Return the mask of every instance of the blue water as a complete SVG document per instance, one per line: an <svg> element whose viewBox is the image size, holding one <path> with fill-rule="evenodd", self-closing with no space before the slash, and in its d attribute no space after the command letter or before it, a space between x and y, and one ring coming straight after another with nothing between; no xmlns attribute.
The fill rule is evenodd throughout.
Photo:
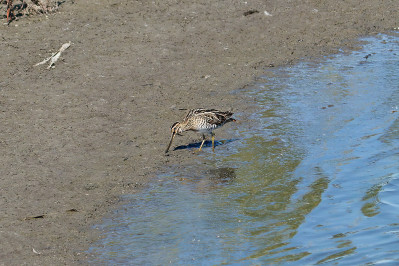
<svg viewBox="0 0 399 266"><path fill-rule="evenodd" d="M196 265L333 264L353 265L364 264L399 264L399 49L399 37L381 35L375 38L369 38L361 51L333 56L317 63L302 63L293 67L268 71L256 87L235 92L254 99L259 109L242 124L229 126L232 141L219 145L215 154L206 148L198 162L188 166L173 168L153 182L146 191L126 197L129 203L97 227L104 231L105 238L89 250L92 264L162 265L167 264ZM243 117L248 115L237 113Z"/></svg>

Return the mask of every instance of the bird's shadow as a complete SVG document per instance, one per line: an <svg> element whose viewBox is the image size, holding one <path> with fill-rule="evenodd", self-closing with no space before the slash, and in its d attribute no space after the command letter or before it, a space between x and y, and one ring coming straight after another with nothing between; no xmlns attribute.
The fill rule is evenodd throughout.
<svg viewBox="0 0 399 266"><path fill-rule="evenodd" d="M201 145L202 141L199 142L191 143L187 145L181 145L174 148L173 150L178 150L191 149L195 148L199 149L200 145ZM222 145L224 145L238 140L240 139L236 138L234 139L220 140L216 141L215 139L215 147ZM211 148L212 146L212 141L210 140L206 140L202 148Z"/></svg>

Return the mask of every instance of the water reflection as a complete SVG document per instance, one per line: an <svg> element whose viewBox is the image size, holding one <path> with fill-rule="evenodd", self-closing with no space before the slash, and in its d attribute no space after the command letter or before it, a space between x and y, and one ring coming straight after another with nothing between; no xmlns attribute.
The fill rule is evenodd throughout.
<svg viewBox="0 0 399 266"><path fill-rule="evenodd" d="M218 168L209 170L208 173L209 179L214 181L214 183L219 184L223 184L231 182L231 181L237 177L235 171L235 169L230 167L221 167L223 168Z"/></svg>
<svg viewBox="0 0 399 266"><path fill-rule="evenodd" d="M363 196L362 200L366 202L362 206L361 210L363 214L364 215L368 217L372 217L380 213L379 210L378 204L379 204L378 196L383 188L385 184L376 184L371 187L371 188L367 190L366 194Z"/></svg>
<svg viewBox="0 0 399 266"><path fill-rule="evenodd" d="M398 190L399 165L399 122L397 108L399 101L399 58L399 46L394 37L380 36L384 41L370 39L364 50L348 55L340 55L320 64L301 64L292 68L270 72L257 89L248 89L247 94L255 99L261 110L251 116L247 125L237 128L234 145L220 145L210 161L206 159L206 153L200 156L203 160L197 164L179 168L161 176L146 192L129 196L131 203L102 225L107 237L90 251L94 256L92 262L109 264L160 265L166 264L203 265L227 264L246 265L295 263L301 265L335 263L351 264L399 263L398 231L397 214L399 210Z"/></svg>
<svg viewBox="0 0 399 266"><path fill-rule="evenodd" d="M200 169L196 169L196 174L187 174L179 179L183 184L191 186L194 192L199 193L210 193L214 190L218 189L223 186L230 184L234 181L236 177L235 168L227 167L222 167L220 168L215 168L201 171Z"/></svg>
<svg viewBox="0 0 399 266"><path fill-rule="evenodd" d="M198 141L200 142L190 143L186 145L180 145L174 148L173 150L190 149L198 149L200 146L202 142L203 141ZM236 141L240 140L236 138L236 139L219 140L215 140L215 147L222 145L223 145ZM210 140L206 140L204 143L203 147L204 149L207 148L212 147L212 143Z"/></svg>

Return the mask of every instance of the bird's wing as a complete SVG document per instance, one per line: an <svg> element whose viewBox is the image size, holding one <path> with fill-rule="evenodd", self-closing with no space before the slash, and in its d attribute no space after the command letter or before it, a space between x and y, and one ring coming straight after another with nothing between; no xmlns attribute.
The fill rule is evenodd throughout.
<svg viewBox="0 0 399 266"><path fill-rule="evenodd" d="M204 113L215 111L217 110L212 109L196 108L198 109L193 109L189 110L189 111L186 115L184 119L185 120L186 120L194 116L198 115L202 115Z"/></svg>
<svg viewBox="0 0 399 266"><path fill-rule="evenodd" d="M196 109L193 109L189 111L184 119L186 121L194 117L200 117L206 120L207 123L216 125L220 125L226 122L233 114L232 112L227 111L225 112L214 109L209 109L200 108Z"/></svg>
<svg viewBox="0 0 399 266"><path fill-rule="evenodd" d="M232 113L228 112L223 112L215 110L208 110L208 111L201 114L206 120L208 124L219 125L224 124L227 120L227 119L231 117Z"/></svg>

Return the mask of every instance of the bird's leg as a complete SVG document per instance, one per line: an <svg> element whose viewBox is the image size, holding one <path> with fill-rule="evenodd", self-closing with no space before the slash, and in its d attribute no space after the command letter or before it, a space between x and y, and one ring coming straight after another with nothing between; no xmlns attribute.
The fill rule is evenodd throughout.
<svg viewBox="0 0 399 266"><path fill-rule="evenodd" d="M215 150L215 143L214 145L215 139L215 135L212 131L211 136L212 134L212 147L213 153Z"/></svg>
<svg viewBox="0 0 399 266"><path fill-rule="evenodd" d="M198 151L201 151L203 145L206 139L205 135L203 133L202 137L203 135L203 140Z"/></svg>

